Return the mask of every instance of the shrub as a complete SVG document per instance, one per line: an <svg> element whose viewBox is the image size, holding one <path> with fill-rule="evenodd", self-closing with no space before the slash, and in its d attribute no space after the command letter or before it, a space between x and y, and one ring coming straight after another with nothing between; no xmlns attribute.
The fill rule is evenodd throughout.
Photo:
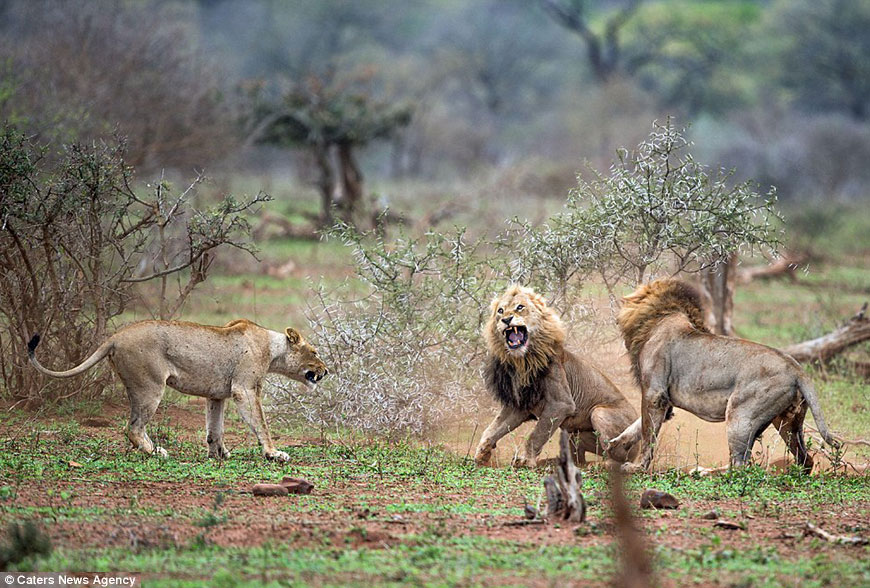
<svg viewBox="0 0 870 588"><path fill-rule="evenodd" d="M317 288L317 302L309 307L309 319L319 351L330 367L330 377L323 381L314 395L298 396L293 385L274 379L269 387L279 407L279 417L292 422L297 416L321 428L344 427L358 431L389 436L423 433L449 411L451 415L468 402L470 385L477 380L477 363L473 359L481 354L479 330L486 313L493 285L490 270L478 254L479 243L468 243L463 228L447 234L429 233L413 239L403 235L390 243L375 232L362 232L347 224L336 225L328 237L341 239L352 251L358 275L368 290L360 295Z"/></svg>
<svg viewBox="0 0 870 588"><path fill-rule="evenodd" d="M670 274L714 268L733 253L778 244L779 218L774 208L775 190L762 197L751 182L735 183L731 173L724 170L711 171L692 157L685 134L668 120L664 125L656 123L648 138L640 143L633 154L623 147L607 175L591 170L592 181L578 177L578 186L570 193L564 208L540 227L515 222L525 244L519 277L542 282L564 297L572 280L581 282L591 276L599 277L609 287L627 279L633 283L641 283L649 273L663 271Z"/></svg>

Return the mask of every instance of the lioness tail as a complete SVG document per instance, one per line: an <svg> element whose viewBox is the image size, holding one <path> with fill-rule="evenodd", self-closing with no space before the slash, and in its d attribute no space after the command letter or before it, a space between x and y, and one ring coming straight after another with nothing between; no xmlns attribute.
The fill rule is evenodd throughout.
<svg viewBox="0 0 870 588"><path fill-rule="evenodd" d="M822 437L827 444L835 448L840 447L840 443L832 436L828 429L812 383L807 376L803 375L798 380L797 385L799 390L806 402L813 416L819 432Z"/></svg>
<svg viewBox="0 0 870 588"><path fill-rule="evenodd" d="M36 348L39 344L41 339L39 333L35 333L31 339L28 343L27 348L28 346L28 356L33 359L34 353Z"/></svg>
<svg viewBox="0 0 870 588"><path fill-rule="evenodd" d="M113 344L110 339L105 342L89 357L80 365L65 371L52 371L42 366L35 357L35 350L39 344L41 339L37 332L28 343L28 355L30 363L40 372L51 377L62 378L75 376L84 372L91 368L107 356L113 348Z"/></svg>

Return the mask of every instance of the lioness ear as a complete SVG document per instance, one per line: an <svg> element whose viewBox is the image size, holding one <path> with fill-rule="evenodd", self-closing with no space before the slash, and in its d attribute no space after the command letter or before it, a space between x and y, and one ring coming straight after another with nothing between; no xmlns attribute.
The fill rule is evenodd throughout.
<svg viewBox="0 0 870 588"><path fill-rule="evenodd" d="M285 334L288 340L291 345L296 345L300 342L302 338L300 334L294 328L289 327L285 329Z"/></svg>

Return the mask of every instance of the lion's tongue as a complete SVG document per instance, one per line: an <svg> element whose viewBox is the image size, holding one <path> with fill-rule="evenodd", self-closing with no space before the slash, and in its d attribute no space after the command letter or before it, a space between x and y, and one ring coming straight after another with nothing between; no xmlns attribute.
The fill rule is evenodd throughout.
<svg viewBox="0 0 870 588"><path fill-rule="evenodd" d="M514 331L508 334L508 340L510 344L515 345L519 344L523 341L520 332Z"/></svg>

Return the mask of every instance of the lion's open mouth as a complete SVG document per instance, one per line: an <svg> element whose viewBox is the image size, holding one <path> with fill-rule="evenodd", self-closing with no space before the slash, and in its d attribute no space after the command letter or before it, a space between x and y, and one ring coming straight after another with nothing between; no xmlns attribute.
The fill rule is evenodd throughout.
<svg viewBox="0 0 870 588"><path fill-rule="evenodd" d="M506 344L510 350L516 350L526 345L528 338L527 330L525 326L512 326L505 330Z"/></svg>

